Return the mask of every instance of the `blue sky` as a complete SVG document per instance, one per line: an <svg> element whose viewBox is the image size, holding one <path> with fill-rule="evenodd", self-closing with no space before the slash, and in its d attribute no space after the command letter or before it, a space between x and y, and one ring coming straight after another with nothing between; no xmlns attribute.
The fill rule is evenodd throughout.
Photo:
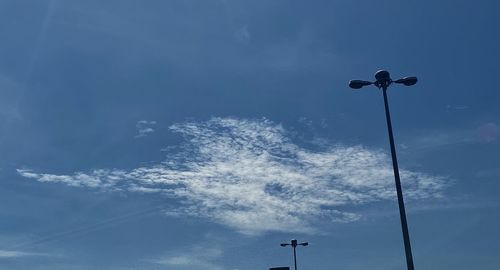
<svg viewBox="0 0 500 270"><path fill-rule="evenodd" d="M352 92L346 84L351 79L371 80L376 69L388 69L394 78L418 75L419 83L412 87L394 86L388 90L416 268L421 269L498 269L500 245L500 113L498 84L500 4L495 1L213 1L150 1L0 0L0 242L0 269L96 269L251 270L292 264L291 251L278 245L293 238L311 243L298 251L300 269L404 269L405 261L381 93L375 87Z"/></svg>

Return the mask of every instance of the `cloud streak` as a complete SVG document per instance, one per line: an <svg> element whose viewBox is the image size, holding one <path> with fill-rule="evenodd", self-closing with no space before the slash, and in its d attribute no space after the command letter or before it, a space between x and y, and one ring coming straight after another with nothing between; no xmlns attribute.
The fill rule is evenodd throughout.
<svg viewBox="0 0 500 270"><path fill-rule="evenodd" d="M12 250L4 250L0 249L0 259L8 259L24 257L33 256L47 256L46 254L38 253L27 252Z"/></svg>
<svg viewBox="0 0 500 270"><path fill-rule="evenodd" d="M190 122L172 125L170 130L183 136L185 142L161 164L129 170L103 169L86 172L78 172L71 175L58 175L34 172L27 169L17 169L20 175L43 182L62 183L71 186L115 191L163 194L181 200L183 207L165 211L172 215L186 215L207 218L215 222L226 225L246 234L254 234L271 231L314 233L321 221L348 222L360 219L359 214L342 209L395 198L392 169L389 157L381 151L368 149L362 146L329 145L320 150L314 151L301 147L283 127L265 119L257 120L246 120L230 118L214 118L205 122ZM412 200L440 198L448 181L443 177L402 169L401 172L406 198Z"/></svg>
<svg viewBox="0 0 500 270"><path fill-rule="evenodd" d="M459 145L490 144L497 143L500 135L500 126L494 122L486 122L476 127L463 129L445 130L427 130L414 132L399 146L404 150L429 150Z"/></svg>
<svg viewBox="0 0 500 270"><path fill-rule="evenodd" d="M189 250L183 252L179 252L151 260L148 261L155 264L170 266L170 268L179 269L190 269L221 270L226 269L215 262L223 255L222 249L211 247L202 246L204 247L194 247Z"/></svg>
<svg viewBox="0 0 500 270"><path fill-rule="evenodd" d="M141 120L136 123L136 126L138 133L135 137L137 138L144 137L154 132L153 126L156 125L156 121L153 121Z"/></svg>

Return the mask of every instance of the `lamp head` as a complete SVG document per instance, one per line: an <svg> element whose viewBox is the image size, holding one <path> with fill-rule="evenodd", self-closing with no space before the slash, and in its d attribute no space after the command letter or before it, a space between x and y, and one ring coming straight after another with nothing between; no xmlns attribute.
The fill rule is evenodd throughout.
<svg viewBox="0 0 500 270"><path fill-rule="evenodd" d="M353 89L359 89L365 86L373 84L372 82L360 80L352 80L350 81L349 82L349 87Z"/></svg>
<svg viewBox="0 0 500 270"><path fill-rule="evenodd" d="M411 86L417 83L418 80L417 77L413 77L414 76L410 77L405 77L401 79L399 79L393 82L400 84L404 84L406 86Z"/></svg>

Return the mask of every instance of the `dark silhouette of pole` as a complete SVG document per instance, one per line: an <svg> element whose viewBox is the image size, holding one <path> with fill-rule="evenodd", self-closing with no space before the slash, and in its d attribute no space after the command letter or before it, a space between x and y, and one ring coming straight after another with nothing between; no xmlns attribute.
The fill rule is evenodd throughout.
<svg viewBox="0 0 500 270"><path fill-rule="evenodd" d="M294 269L297 270L297 266L296 253L296 245L293 246L294 261Z"/></svg>
<svg viewBox="0 0 500 270"><path fill-rule="evenodd" d="M294 270L297 270L297 265L296 252L296 248L298 245L307 246L308 246L308 242L298 243L299 242L295 239L292 239L290 243L283 243L279 245L283 247L290 246L292 246L293 250L294 262Z"/></svg>
<svg viewBox="0 0 500 270"><path fill-rule="evenodd" d="M417 77L407 77L394 81L390 77L389 72L380 69L375 75L376 81L374 82L355 80L349 81L349 86L354 89L359 89L364 86L370 85L374 85L381 89L383 93L386 118L390 144L392 161L399 208L401 224L403 236L407 266L407 270L414 270L414 266L409 233L404 202L396 153L394 140L387 95L387 89L390 84L394 82L408 86L414 85L417 81Z"/></svg>
<svg viewBox="0 0 500 270"><path fill-rule="evenodd" d="M383 87L383 91L385 108L387 124L388 131L391 150L391 154L395 179L395 182L398 200L401 223L406 255L407 265L408 270L414 270L414 266L412 253L409 232L407 223L406 214L403 195L401 185L396 153L393 135L392 126L387 96L387 87Z"/></svg>

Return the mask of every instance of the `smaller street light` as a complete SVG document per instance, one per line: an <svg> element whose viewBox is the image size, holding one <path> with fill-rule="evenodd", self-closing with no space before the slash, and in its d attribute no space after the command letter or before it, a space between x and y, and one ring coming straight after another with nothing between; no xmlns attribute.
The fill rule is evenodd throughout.
<svg viewBox="0 0 500 270"><path fill-rule="evenodd" d="M416 84L418 80L417 77L412 76L410 77L405 77L400 79L394 80L393 81L390 77L390 73L384 70L379 70L375 75L376 80L375 82L360 80L350 80L349 83L349 87L353 89L360 89L365 86L374 85L379 88L386 88L392 83L402 84L406 86L411 86Z"/></svg>
<svg viewBox="0 0 500 270"><path fill-rule="evenodd" d="M281 243L280 246L284 247L288 246L292 246L293 250L294 260L294 270L297 270L296 250L296 247L299 245L304 246L308 246L309 244L308 242L298 243L299 242L295 239L292 239L290 243Z"/></svg>

